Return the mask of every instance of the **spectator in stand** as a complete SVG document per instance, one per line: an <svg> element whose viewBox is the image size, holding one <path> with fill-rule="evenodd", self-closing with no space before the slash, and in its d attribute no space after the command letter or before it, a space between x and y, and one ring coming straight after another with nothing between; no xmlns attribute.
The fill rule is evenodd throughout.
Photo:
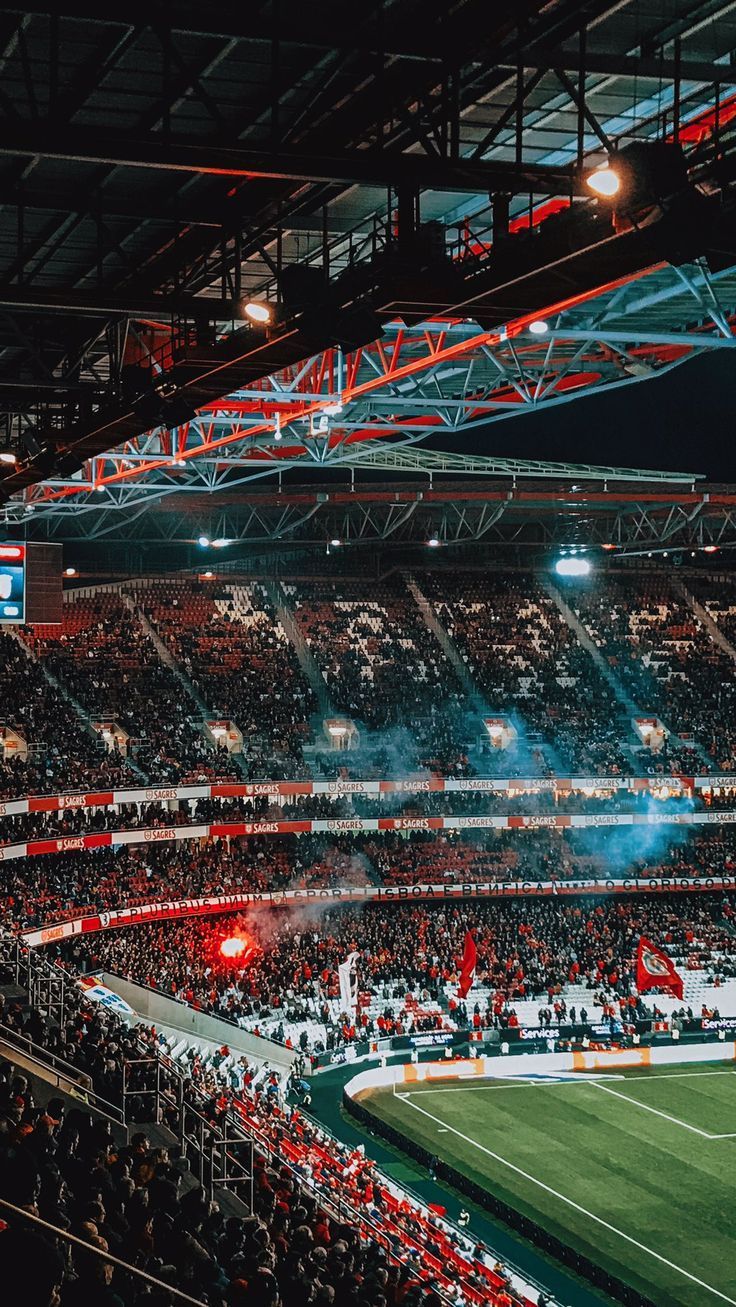
<svg viewBox="0 0 736 1307"><path fill-rule="evenodd" d="M74 966L117 972L264 1035L292 1030L291 1039L306 1048L301 1035L321 1024L323 1048L334 1048L360 1039L428 1030L517 1025L512 1003L545 996L544 1023L561 1025L568 1015L563 990L567 984L584 984L598 1005L618 1015L638 1006L633 961L640 933L665 948L685 953L691 964L718 976L736 976L731 944L734 897L702 894L694 897L674 896L518 901L424 905L369 905L361 909L341 907L310 915L302 910L169 922L105 933L65 946L64 954ZM453 997L467 930L474 932L478 954L476 984L482 987L484 1006L477 1021ZM361 1002L357 1020L341 1008L338 967L348 954L357 952ZM219 944L235 935L248 946L238 961L223 958Z"/></svg>

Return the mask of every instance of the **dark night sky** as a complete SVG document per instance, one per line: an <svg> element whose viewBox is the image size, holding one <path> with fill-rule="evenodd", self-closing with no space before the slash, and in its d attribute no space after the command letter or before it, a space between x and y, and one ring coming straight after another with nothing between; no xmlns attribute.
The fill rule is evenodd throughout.
<svg viewBox="0 0 736 1307"><path fill-rule="evenodd" d="M736 360L730 350L724 349L686 363L659 378L639 382L596 397L582 398L523 417L505 420L466 438L465 452L698 472L715 482L736 481L736 447L734 413L736 406Z"/></svg>

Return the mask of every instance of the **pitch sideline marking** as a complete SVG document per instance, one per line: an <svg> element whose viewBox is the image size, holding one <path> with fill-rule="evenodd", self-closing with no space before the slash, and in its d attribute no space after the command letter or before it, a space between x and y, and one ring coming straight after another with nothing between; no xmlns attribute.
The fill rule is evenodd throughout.
<svg viewBox="0 0 736 1307"><path fill-rule="evenodd" d="M632 1105L647 1111L683 1128L691 1131L708 1140L712 1140L724 1137L712 1134L650 1105L641 1102L596 1080L589 1080L589 1084Z"/></svg>
<svg viewBox="0 0 736 1307"><path fill-rule="evenodd" d="M515 1089L525 1088L558 1087L565 1085L572 1085L597 1083L602 1080L632 1081L636 1080L655 1081L660 1079L693 1078L722 1075L736 1075L736 1071L725 1071L716 1070L704 1072L691 1072L635 1075L631 1076L609 1072L601 1072L590 1075L580 1074L579 1078L533 1080L516 1077L508 1077L509 1083L482 1084L426 1088L422 1087L421 1093L450 1093ZM392 1082L395 1095L397 1082ZM406 1096L399 1092L398 1097Z"/></svg>
<svg viewBox="0 0 736 1307"><path fill-rule="evenodd" d="M714 1295L732 1307L736 1307L736 1300L727 1295L611 1224L524 1170L461 1132L414 1103L409 1094L400 1094L400 1099L407 1102L409 1106L446 1128L467 1143L483 1152L495 1160L595 1222Z"/></svg>

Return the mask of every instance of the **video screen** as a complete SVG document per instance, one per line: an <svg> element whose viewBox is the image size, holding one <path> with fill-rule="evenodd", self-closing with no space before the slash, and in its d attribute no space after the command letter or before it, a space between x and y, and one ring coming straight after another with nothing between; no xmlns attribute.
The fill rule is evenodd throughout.
<svg viewBox="0 0 736 1307"><path fill-rule="evenodd" d="M0 622L13 623L24 623L25 617L26 546L22 544L8 544L0 544Z"/></svg>

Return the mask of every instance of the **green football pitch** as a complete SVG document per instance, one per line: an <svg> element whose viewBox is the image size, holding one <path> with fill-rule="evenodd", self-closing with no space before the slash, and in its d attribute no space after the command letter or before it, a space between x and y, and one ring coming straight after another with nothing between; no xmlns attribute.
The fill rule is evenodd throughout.
<svg viewBox="0 0 736 1307"><path fill-rule="evenodd" d="M500 1198L663 1307L717 1307L718 1303L736 1304L736 1073L729 1064L705 1063L557 1080L501 1080L453 1084L417 1084L407 1092L373 1091L360 1097L362 1105Z"/></svg>

